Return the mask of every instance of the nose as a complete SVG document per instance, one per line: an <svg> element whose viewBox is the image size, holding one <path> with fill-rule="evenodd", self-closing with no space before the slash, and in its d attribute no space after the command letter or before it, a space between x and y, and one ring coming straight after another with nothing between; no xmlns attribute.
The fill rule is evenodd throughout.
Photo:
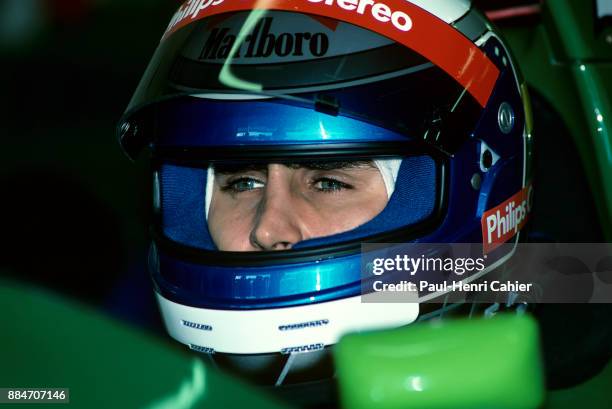
<svg viewBox="0 0 612 409"><path fill-rule="evenodd" d="M299 218L296 212L296 207L287 183L282 180L275 179L271 172L269 172L268 182L261 203L259 204L253 227L250 236L251 245L257 249L269 251L280 250L288 250L296 243L304 239L303 231L300 227Z"/></svg>

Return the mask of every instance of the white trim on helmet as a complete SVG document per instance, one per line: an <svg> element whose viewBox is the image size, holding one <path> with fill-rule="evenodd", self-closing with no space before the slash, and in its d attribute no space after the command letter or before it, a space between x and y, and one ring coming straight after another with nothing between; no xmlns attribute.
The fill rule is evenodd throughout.
<svg viewBox="0 0 612 409"><path fill-rule="evenodd" d="M418 318L419 306L415 303L402 303L394 304L392 309L387 303L364 303L360 296L316 304L283 308L242 311L238 310L219 310L190 307L173 302L156 293L166 327L171 336L180 342L200 351L212 353L217 352L237 354L282 353L306 352L337 343L342 335L351 332L386 329L403 326L413 322Z"/></svg>
<svg viewBox="0 0 612 409"><path fill-rule="evenodd" d="M205 190L205 217L208 221L208 216L212 199L214 188L214 182L215 174L213 166L209 165L207 172L207 182Z"/></svg>
<svg viewBox="0 0 612 409"><path fill-rule="evenodd" d="M393 159L375 159L374 162L381 174L386 188L388 198L390 198L395 190L396 182L401 164L403 159L401 158L397 158Z"/></svg>
<svg viewBox="0 0 612 409"><path fill-rule="evenodd" d="M405 0L423 9L439 18L447 23L453 23L462 17L470 10L471 4L471 0L458 0L454 1L444 0Z"/></svg>

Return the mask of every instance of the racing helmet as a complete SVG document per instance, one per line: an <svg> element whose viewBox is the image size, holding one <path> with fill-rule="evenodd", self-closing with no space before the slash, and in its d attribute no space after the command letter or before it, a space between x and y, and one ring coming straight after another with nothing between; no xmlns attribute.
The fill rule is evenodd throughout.
<svg viewBox="0 0 612 409"><path fill-rule="evenodd" d="M329 360L328 350L344 333L397 327L413 323L423 312L418 302L389 304L361 303L361 243L480 243L492 249L501 243L517 243L524 221L490 224L484 216L504 217L504 205L511 197L531 191L531 122L526 87L503 40L482 14L467 1L371 0L186 0L173 17L117 129L121 148L133 159L146 147L150 155L153 196L152 242L148 264L165 324L172 337L217 363L233 368L263 383L284 384L314 380L321 376L320 362ZM220 249L210 231L208 216L216 169L230 165L322 163L357 160L374 162L382 174L389 197L383 210L371 219L348 230L321 237L312 237L279 251L229 251ZM502 263L510 254L498 255Z"/></svg>

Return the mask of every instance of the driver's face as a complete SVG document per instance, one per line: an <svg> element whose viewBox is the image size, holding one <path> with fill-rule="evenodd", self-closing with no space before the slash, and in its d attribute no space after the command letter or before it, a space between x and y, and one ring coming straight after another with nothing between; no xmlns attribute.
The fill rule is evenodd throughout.
<svg viewBox="0 0 612 409"><path fill-rule="evenodd" d="M350 230L372 219L385 208L388 198L382 175L372 161L354 161L329 163L322 162L290 165L276 164L249 166L215 165L215 180L208 218L210 233L217 247L223 251L254 251L290 249L295 243L309 239L332 235Z"/></svg>

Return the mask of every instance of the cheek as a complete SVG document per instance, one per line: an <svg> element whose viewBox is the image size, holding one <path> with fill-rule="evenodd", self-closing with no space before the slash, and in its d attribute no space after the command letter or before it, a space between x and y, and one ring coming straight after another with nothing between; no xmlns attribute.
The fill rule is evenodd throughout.
<svg viewBox="0 0 612 409"><path fill-rule="evenodd" d="M379 176L380 181L376 183L372 184L368 190L368 199L364 200L363 210L372 218L379 214L388 205L389 199L386 188L383 181L381 176Z"/></svg>
<svg viewBox="0 0 612 409"><path fill-rule="evenodd" d="M389 200L386 188L382 177L378 171L376 175L368 185L360 199L362 203L359 208L363 215L369 219L373 218L379 214L387 205Z"/></svg>
<svg viewBox="0 0 612 409"><path fill-rule="evenodd" d="M318 206L319 212L319 217L316 224L312 230L314 236L318 237L327 236L348 231L368 222L378 215L386 206L388 202L387 192L381 180L381 184L373 184L371 188L366 188L358 192L354 192L340 199L327 198L323 206Z"/></svg>
<svg viewBox="0 0 612 409"><path fill-rule="evenodd" d="M218 249L222 251L243 251L251 249L249 238L250 232L250 228L253 218L254 210L247 207L228 198L223 194L213 194L208 217L208 225L211 236Z"/></svg>
<svg viewBox="0 0 612 409"><path fill-rule="evenodd" d="M211 236L218 249L222 251L241 251L248 243L248 232L245 232L244 227L246 223L242 220L235 218L229 218L215 214L211 211L208 224Z"/></svg>
<svg viewBox="0 0 612 409"><path fill-rule="evenodd" d="M347 206L342 212L343 216L341 220L341 224L340 228L344 231L350 230L368 222L374 218L385 208L387 202L386 191L384 196L382 198L376 197L368 197L361 200L356 200L351 206Z"/></svg>

